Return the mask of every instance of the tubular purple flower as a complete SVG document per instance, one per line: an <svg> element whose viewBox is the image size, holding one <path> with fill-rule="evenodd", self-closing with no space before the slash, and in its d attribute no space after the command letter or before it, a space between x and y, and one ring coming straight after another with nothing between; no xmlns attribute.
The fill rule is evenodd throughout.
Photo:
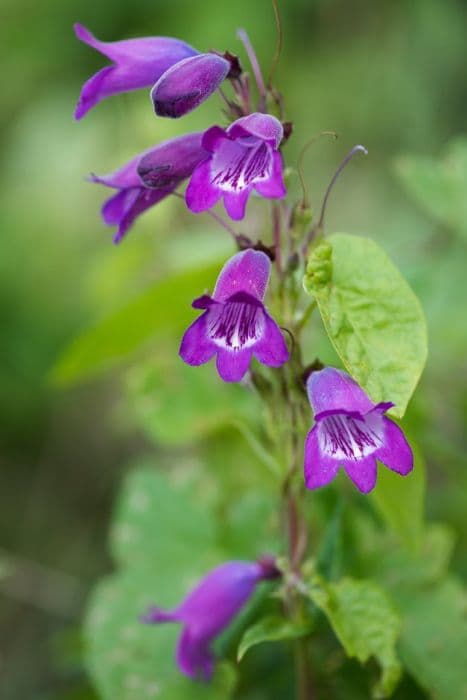
<svg viewBox="0 0 467 700"><path fill-rule="evenodd" d="M217 370L221 378L227 382L238 382L243 378L248 369L253 356L263 364L274 367L279 367L289 359L288 349L279 327L268 313L263 303L270 274L271 262L265 253L249 249L233 256L224 266L218 278L212 298L206 294L192 303L193 308L206 310L188 329L183 336L179 354L186 363L195 366L208 362L213 356L217 354Z"/></svg>
<svg viewBox="0 0 467 700"><path fill-rule="evenodd" d="M326 485L334 479L340 466L344 468L348 476L362 493L369 493L377 482L377 459L392 470L404 476L413 469L413 455L402 431L391 419L383 414L394 405L390 402L373 403L357 383L345 372L329 367L311 374L307 382L308 396L315 415L315 425L308 434L305 444L305 456L304 473L307 488L314 489Z"/></svg>
<svg viewBox="0 0 467 700"><path fill-rule="evenodd" d="M184 626L179 639L177 653L177 663L181 672L192 678L202 677L206 680L210 679L213 672L215 659L211 649L211 643L229 624L249 599L258 583L264 580L275 578L280 575L272 558L266 557L255 562L233 561L222 564L208 573L187 596L178 607L171 611L166 611L153 607L141 620L146 623L179 622Z"/></svg>
<svg viewBox="0 0 467 700"><path fill-rule="evenodd" d="M192 47L184 42L174 38L166 37L149 37L112 42L104 42L97 40L82 24L75 24L74 28L77 38L97 50L112 61L114 65L106 66L89 79L83 86L75 113L75 118L80 119L93 107L100 101L109 96L138 89L151 87L170 67L188 57L195 56L198 52Z"/></svg>
<svg viewBox="0 0 467 700"><path fill-rule="evenodd" d="M145 186L152 188L165 188L177 184L191 175L194 169L208 154L202 146L202 132L195 132L163 142L142 155L137 167L138 174Z"/></svg>
<svg viewBox="0 0 467 700"><path fill-rule="evenodd" d="M178 118L193 110L209 97L220 85L230 72L231 66L229 61L215 54L210 53L191 56L175 64L162 75L151 90L151 98L153 102L155 112L158 116Z"/></svg>
<svg viewBox="0 0 467 700"><path fill-rule="evenodd" d="M197 166L193 173L186 191L186 202L189 209L195 213L202 212L214 206L222 196L225 208L231 219L239 220L244 217L247 200L253 189L264 198L282 198L286 192L283 180L283 168L282 159L278 149L283 136L283 125L273 116L260 113L253 113L234 122L225 130L217 126L210 128L204 135L202 145L209 153L208 158Z"/></svg>

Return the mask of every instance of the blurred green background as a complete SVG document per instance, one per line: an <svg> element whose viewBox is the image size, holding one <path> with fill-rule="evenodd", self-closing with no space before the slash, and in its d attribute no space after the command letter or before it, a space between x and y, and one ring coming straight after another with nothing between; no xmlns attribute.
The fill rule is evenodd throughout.
<svg viewBox="0 0 467 700"><path fill-rule="evenodd" d="M174 35L200 48L242 52L234 30L245 26L265 67L269 65L275 47L275 28L269 0L229 2L174 0L93 1L89 0L0 0L0 25L2 62L0 254L0 421L2 486L0 496L0 696L9 700L90 700L95 697L82 668L79 621L90 585L110 567L105 540L111 507L122 475L134 457L145 453L167 455L142 429L142 406L135 406L121 386L141 382L137 359L129 372L113 371L66 390L55 388L49 378L55 360L76 334L126 302L169 269L174 271L198 260L215 260L232 250L226 236L205 216L188 216L179 200L169 200L140 219L122 245L115 247L98 214L106 191L85 181L88 172L106 173L140 150L165 138L218 121L219 100L215 97L181 121L155 120L145 91L105 100L78 124L71 117L82 82L103 65L102 57L73 38L72 23L78 20L106 41L141 35ZM431 357L405 423L422 448L428 465L428 516L448 522L457 534L453 570L467 574L467 486L465 421L467 412L467 364L466 357L467 147L464 141L467 106L467 5L459 0L281 0L285 44L276 77L295 128L284 155L293 166L304 141L323 129L333 129L341 136L336 143L318 142L306 156L306 179L316 208L337 162L354 143L364 143L370 156L351 165L337 186L328 213L328 229L372 236L385 248L418 293L428 317ZM163 351L156 343L149 351L157 356ZM169 417L176 431L178 415Z"/></svg>

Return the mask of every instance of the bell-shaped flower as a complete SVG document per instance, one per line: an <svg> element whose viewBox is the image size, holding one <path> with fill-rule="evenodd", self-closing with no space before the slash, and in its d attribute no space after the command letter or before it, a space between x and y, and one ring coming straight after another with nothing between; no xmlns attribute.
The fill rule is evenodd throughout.
<svg viewBox="0 0 467 700"><path fill-rule="evenodd" d="M93 107L100 101L109 96L138 89L151 87L170 67L188 57L194 56L199 53L192 47L184 42L174 38L166 37L148 37L112 42L105 42L97 40L82 24L75 24L74 28L77 38L97 50L113 62L113 64L102 68L84 84L75 113L75 118L80 119Z"/></svg>
<svg viewBox="0 0 467 700"><path fill-rule="evenodd" d="M273 579L279 575L272 558L266 557L255 562L231 561L223 564L210 571L187 596L178 607L171 611L165 611L154 607L142 618L142 622L151 623L175 622L184 625L178 644L177 655L177 663L181 672L190 677L210 679L213 672L215 660L210 644L229 624L249 599L258 583L267 579Z"/></svg>
<svg viewBox="0 0 467 700"><path fill-rule="evenodd" d="M205 152L201 145L202 133L195 132L163 142L139 155L111 174L101 176L91 175L91 181L119 190L116 194L106 201L102 209L102 216L105 223L110 226L118 226L113 242L118 243L128 231L135 219L147 209L158 203L174 190L179 184L191 174L197 163L204 158ZM144 174L149 186L141 179L140 172Z"/></svg>
<svg viewBox="0 0 467 700"><path fill-rule="evenodd" d="M205 132L203 139L203 147L209 152L209 156L194 171L186 191L186 202L189 209L196 213L202 212L214 206L222 197L226 211L232 219L239 220L244 217L247 200L253 189L264 198L282 198L286 192L283 180L283 164L278 148L283 137L283 125L274 117L268 114L254 113L233 122L226 131L216 125Z"/></svg>
<svg viewBox="0 0 467 700"><path fill-rule="evenodd" d="M205 294L192 303L193 308L206 310L188 329L183 336L180 349L180 356L188 364L195 366L205 363L217 354L217 371L223 380L229 382L238 382L243 378L248 369L253 356L262 363L274 367L279 367L288 360L289 354L287 346L279 327L268 313L263 303L270 274L271 261L265 253L249 249L233 256L224 266L218 278L212 298Z"/></svg>
<svg viewBox="0 0 467 700"><path fill-rule="evenodd" d="M162 75L151 90L151 98L153 102L155 112L158 116L178 118L195 109L217 89L230 72L231 64L228 60L216 54L209 53L191 56L175 64Z"/></svg>
<svg viewBox="0 0 467 700"><path fill-rule="evenodd" d="M307 382L308 397L314 412L315 425L308 434L305 445L305 459L304 470L306 487L313 489L326 485L334 479L340 466L344 468L348 476L362 493L368 493L374 488L377 476L377 459L392 470L405 476L413 469L413 456L402 430L384 413L395 404L388 402L374 404L357 383L345 372L330 367L312 373Z"/></svg>

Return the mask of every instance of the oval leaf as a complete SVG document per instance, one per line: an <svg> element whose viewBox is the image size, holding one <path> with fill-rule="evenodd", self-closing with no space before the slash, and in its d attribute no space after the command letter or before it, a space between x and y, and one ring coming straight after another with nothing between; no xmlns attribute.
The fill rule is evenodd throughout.
<svg viewBox="0 0 467 700"><path fill-rule="evenodd" d="M422 372L427 357L427 336L425 319L420 303L408 284L383 250L371 239L344 234L334 234L312 251L304 281L305 289L315 297L327 332L346 369L367 392L375 402L390 401L394 403L393 414L401 418Z"/></svg>
<svg viewBox="0 0 467 700"><path fill-rule="evenodd" d="M237 660L240 661L248 650L255 645L265 642L280 641L296 639L304 636L310 633L311 629L311 623L307 622L299 623L295 623L277 616L267 616L246 630L240 642L237 653Z"/></svg>

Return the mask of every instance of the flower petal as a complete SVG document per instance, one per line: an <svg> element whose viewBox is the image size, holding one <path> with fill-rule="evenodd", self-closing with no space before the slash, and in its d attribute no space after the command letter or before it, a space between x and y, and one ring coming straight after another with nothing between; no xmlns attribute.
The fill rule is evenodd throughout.
<svg viewBox="0 0 467 700"><path fill-rule="evenodd" d="M208 152L202 147L201 143L203 132L195 132L162 142L144 154L139 161L137 167L137 172L145 186L153 188L167 187L177 184L191 175L196 166L208 157Z"/></svg>
<svg viewBox="0 0 467 700"><path fill-rule="evenodd" d="M360 459L352 460L342 460L342 463L347 474L357 487L362 493L368 493L375 487L377 475L377 469L375 455L373 454Z"/></svg>
<svg viewBox="0 0 467 700"><path fill-rule="evenodd" d="M406 475L412 471L413 467L413 453L400 427L387 417L384 417L385 441L384 445L375 453L376 458L390 469L402 475Z"/></svg>
<svg viewBox="0 0 467 700"><path fill-rule="evenodd" d="M230 70L230 63L225 59L215 54L199 54L180 61L167 70L156 83L151 92L151 97L156 115L177 118L193 110L211 95L220 85L226 77Z"/></svg>
<svg viewBox="0 0 467 700"><path fill-rule="evenodd" d="M345 372L331 367L327 367L323 370L312 372L307 381L307 389L309 400L315 414L315 420L323 412L337 410L356 412L363 414L373 409L374 404L359 385Z"/></svg>
<svg viewBox="0 0 467 700"><path fill-rule="evenodd" d="M193 322L186 331L182 339L179 354L183 361L192 366L196 366L208 362L214 355L217 348L207 335L207 313L205 313Z"/></svg>
<svg viewBox="0 0 467 700"><path fill-rule="evenodd" d="M113 243L119 243L130 228L137 217L139 217L142 213L162 200L169 194L171 190L153 190L142 187L139 189L138 194L131 203L131 204L125 212L119 223L118 230L113 239Z"/></svg>
<svg viewBox="0 0 467 700"><path fill-rule="evenodd" d="M252 356L252 349L248 348L234 351L218 348L216 365L218 373L223 380L227 382L238 382L242 380L249 368Z"/></svg>
<svg viewBox="0 0 467 700"><path fill-rule="evenodd" d="M282 157L279 152L274 152L272 156L273 160L273 166L271 176L266 180L255 183L254 186L255 190L262 196L266 198L281 198L285 196L286 190L283 178L283 168Z"/></svg>
<svg viewBox="0 0 467 700"><path fill-rule="evenodd" d="M270 273L271 263L269 258L264 252L249 249L238 253L231 258L226 263L222 269L217 280L213 295L214 300L223 302L237 292L244 292L262 301L265 295Z"/></svg>
<svg viewBox="0 0 467 700"><path fill-rule="evenodd" d="M208 681L212 676L214 665L214 658L210 650L208 641L201 639L197 639L193 634L189 627L185 627L180 636L177 649L177 663L181 672L192 678L197 678L201 676Z"/></svg>
<svg viewBox="0 0 467 700"><path fill-rule="evenodd" d="M199 213L211 208L215 205L222 195L222 192L216 187L211 184L210 162L207 160L198 165L195 169L192 175L185 193L185 200L188 208L195 213Z"/></svg>
<svg viewBox="0 0 467 700"><path fill-rule="evenodd" d="M227 213L232 220L241 220L244 218L247 201L251 192L251 188L247 188L237 192L224 192L224 196L223 199L225 208Z"/></svg>
<svg viewBox="0 0 467 700"><path fill-rule="evenodd" d="M326 485L334 479L338 471L339 466L339 462L322 453L319 444L317 424L308 433L305 444L304 469L305 484L308 489L315 489Z"/></svg>
<svg viewBox="0 0 467 700"><path fill-rule="evenodd" d="M102 217L106 225L111 226L119 225L125 214L129 211L136 201L139 195L139 188L133 188L121 190L107 200L104 204L101 211Z"/></svg>
<svg viewBox="0 0 467 700"><path fill-rule="evenodd" d="M263 364L274 367L278 367L285 363L289 358L289 353L286 342L280 329L276 322L265 312L265 328L261 340L254 346L253 351L256 358Z"/></svg>
<svg viewBox="0 0 467 700"><path fill-rule="evenodd" d="M281 122L274 116L262 113L253 113L235 121L228 129L227 132L233 138L244 136L253 136L269 143L275 148L278 147L283 137L283 128Z"/></svg>

